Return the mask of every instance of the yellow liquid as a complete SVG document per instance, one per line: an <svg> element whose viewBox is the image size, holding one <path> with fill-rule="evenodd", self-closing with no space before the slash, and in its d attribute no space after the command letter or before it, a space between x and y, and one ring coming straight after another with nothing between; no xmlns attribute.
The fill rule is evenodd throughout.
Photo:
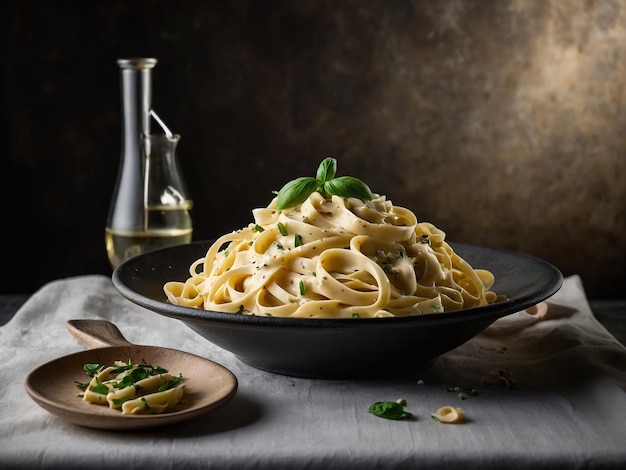
<svg viewBox="0 0 626 470"><path fill-rule="evenodd" d="M192 228L182 229L169 229L156 231L127 233L117 232L112 230L107 227L105 230L105 239L108 258L113 269L126 260L137 255L160 248L188 243L192 241Z"/></svg>

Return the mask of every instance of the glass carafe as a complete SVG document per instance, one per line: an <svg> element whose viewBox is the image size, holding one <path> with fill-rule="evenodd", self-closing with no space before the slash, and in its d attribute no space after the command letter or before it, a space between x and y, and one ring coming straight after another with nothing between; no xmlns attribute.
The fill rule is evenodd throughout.
<svg viewBox="0 0 626 470"><path fill-rule="evenodd" d="M177 146L181 136L172 133L154 111L151 105L151 72L157 61L151 58L118 59L121 71L123 139L120 165L105 229L105 240L108 259L113 268L129 258L153 249L191 242L193 227L190 213L192 206L177 159ZM153 120L159 124L160 132L151 133L151 124Z"/></svg>

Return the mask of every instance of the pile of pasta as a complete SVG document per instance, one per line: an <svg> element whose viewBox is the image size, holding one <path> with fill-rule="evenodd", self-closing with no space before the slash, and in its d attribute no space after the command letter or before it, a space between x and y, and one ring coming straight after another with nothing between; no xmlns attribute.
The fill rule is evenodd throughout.
<svg viewBox="0 0 626 470"><path fill-rule="evenodd" d="M93 372L93 377L89 383L85 384L83 400L89 403L105 405L112 409L120 409L123 414L158 414L175 410L178 403L182 400L184 392L184 386L181 375L175 377L166 370L148 365L135 364L131 362L115 361L113 366L101 366Z"/></svg>
<svg viewBox="0 0 626 470"><path fill-rule="evenodd" d="M254 223L217 239L203 256L190 265L188 280L167 282L163 287L168 300L172 304L214 311L264 316L310 318L373 318L438 313L488 305L498 300L497 294L490 290L494 282L494 275L487 270L473 268L445 242L445 233L429 222L419 222L413 212L406 208L394 206L385 196L377 195L370 201L334 196L327 198L314 191L303 203L286 210L276 211L276 198L266 207L253 210Z"/></svg>

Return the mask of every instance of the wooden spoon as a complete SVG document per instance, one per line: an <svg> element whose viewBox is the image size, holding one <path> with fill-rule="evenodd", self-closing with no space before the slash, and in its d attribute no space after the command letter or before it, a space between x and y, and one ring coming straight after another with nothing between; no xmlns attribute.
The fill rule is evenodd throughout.
<svg viewBox="0 0 626 470"><path fill-rule="evenodd" d="M65 324L71 335L94 348L58 358L42 365L30 372L25 381L25 388L30 397L43 408L67 421L83 426L102 429L125 430L167 425L187 420L210 411L228 402L236 393L238 383L234 374L223 366L205 358L189 353L163 347L136 345L127 341L116 326L105 320L70 320ZM102 405L91 404L83 401L74 381L86 382L90 379L83 370L83 364L90 363L111 365L117 360L126 361L130 359L137 364L142 362L167 369L173 375L182 374L185 390L182 410L161 414L129 415Z"/></svg>

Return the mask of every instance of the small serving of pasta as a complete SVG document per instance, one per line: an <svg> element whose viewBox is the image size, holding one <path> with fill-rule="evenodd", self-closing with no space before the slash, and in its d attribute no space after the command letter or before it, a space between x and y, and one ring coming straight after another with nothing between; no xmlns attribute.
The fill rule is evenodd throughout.
<svg viewBox="0 0 626 470"><path fill-rule="evenodd" d="M475 269L457 254L445 240L445 233L429 222L418 222L414 213L407 208L395 206L384 196L373 194L370 199L326 194L314 189L302 202L279 210L275 197L267 207L253 209L254 222L244 228L222 236L213 243L204 256L191 264L189 279L167 282L163 288L169 302L173 304L207 310L263 316L309 318L373 318L438 313L488 305L498 300L499 296L490 289L494 282L494 275L486 269Z"/></svg>
<svg viewBox="0 0 626 470"><path fill-rule="evenodd" d="M83 400L89 403L105 405L112 409L121 410L123 414L158 414L176 410L176 405L180 403L183 397L184 387L181 375L174 376L162 368L144 364L135 364L131 362L115 361L114 365L108 366L97 364L84 364L84 371L93 378L87 383L75 383L83 392Z"/></svg>

